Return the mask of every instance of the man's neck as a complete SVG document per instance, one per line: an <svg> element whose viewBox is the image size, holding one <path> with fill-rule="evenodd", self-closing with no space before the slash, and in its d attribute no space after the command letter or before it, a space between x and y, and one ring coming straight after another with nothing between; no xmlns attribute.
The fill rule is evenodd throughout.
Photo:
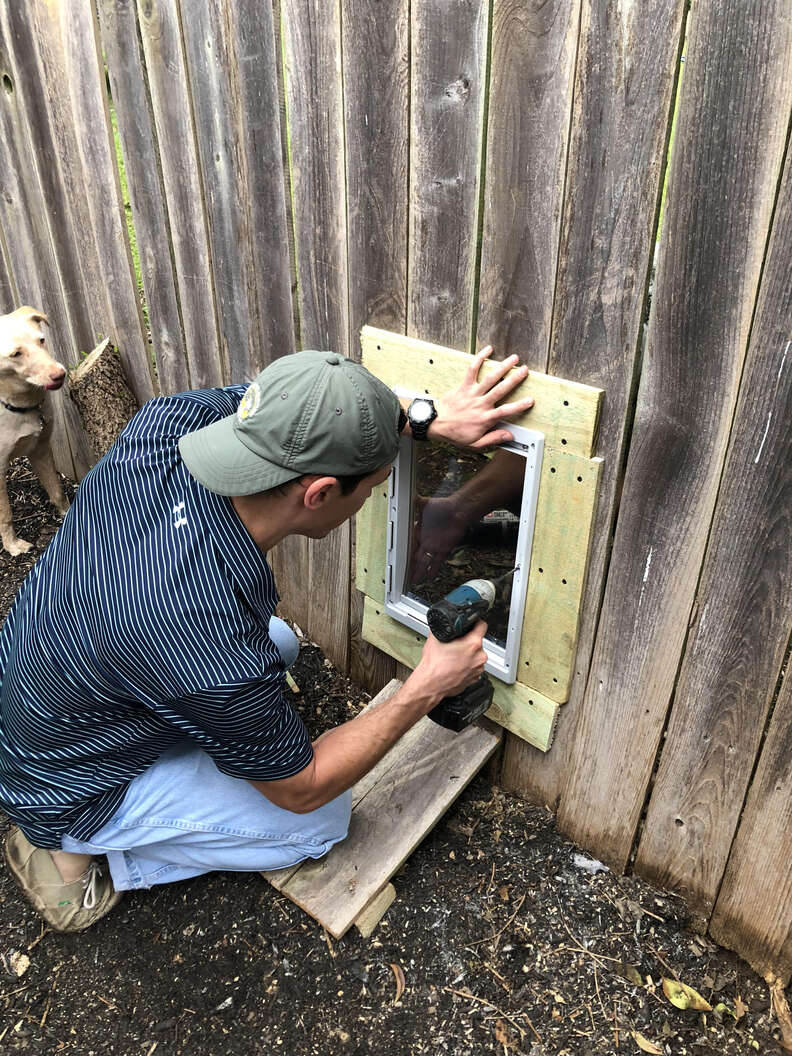
<svg viewBox="0 0 792 1056"><path fill-rule="evenodd" d="M240 520L255 544L261 551L266 553L291 532L290 504L283 496L275 495L237 496L231 498L232 505Z"/></svg>

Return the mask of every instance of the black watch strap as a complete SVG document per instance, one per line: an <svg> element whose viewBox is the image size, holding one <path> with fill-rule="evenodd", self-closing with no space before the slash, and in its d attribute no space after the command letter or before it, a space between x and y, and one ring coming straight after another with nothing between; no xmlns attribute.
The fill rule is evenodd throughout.
<svg viewBox="0 0 792 1056"><path fill-rule="evenodd" d="M423 441L427 440L429 426L434 421L437 416L437 410L433 400L428 397L416 397L411 403L408 409L407 414L413 439L419 441ZM429 404L431 412L428 417L415 418L412 412L413 407L416 403L425 404Z"/></svg>

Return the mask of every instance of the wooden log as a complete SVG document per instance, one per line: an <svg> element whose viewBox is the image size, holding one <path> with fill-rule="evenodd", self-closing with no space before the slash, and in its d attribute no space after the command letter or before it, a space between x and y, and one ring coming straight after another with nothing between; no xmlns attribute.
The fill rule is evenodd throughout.
<svg viewBox="0 0 792 1056"><path fill-rule="evenodd" d="M137 402L126 378L119 354L107 338L90 353L70 375L69 393L77 408L97 460L108 451L124 427L139 408Z"/></svg>
<svg viewBox="0 0 792 1056"><path fill-rule="evenodd" d="M790 26L784 2L747 6L736 0L719 0L695 9L669 179L669 193L636 414L598 635L558 818L562 830L614 868L622 871L630 856L672 696L712 522L755 306L785 147L792 96L790 69Z"/></svg>

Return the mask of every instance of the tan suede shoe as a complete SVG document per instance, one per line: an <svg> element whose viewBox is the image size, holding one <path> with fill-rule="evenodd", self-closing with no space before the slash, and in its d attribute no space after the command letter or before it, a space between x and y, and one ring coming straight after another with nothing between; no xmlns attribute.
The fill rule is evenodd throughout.
<svg viewBox="0 0 792 1056"><path fill-rule="evenodd" d="M5 855L10 868L27 899L55 931L72 932L84 930L108 913L122 898L123 892L114 891L111 879L96 860L92 861L83 875L72 883L64 883L48 850L34 847L17 827L7 835L5 842Z"/></svg>

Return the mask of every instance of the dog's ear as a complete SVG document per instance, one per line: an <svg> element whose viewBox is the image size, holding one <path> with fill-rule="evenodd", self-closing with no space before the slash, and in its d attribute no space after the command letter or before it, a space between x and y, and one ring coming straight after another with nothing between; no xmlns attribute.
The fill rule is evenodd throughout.
<svg viewBox="0 0 792 1056"><path fill-rule="evenodd" d="M29 306L22 306L16 310L15 314L37 323L49 323L48 316L39 310Z"/></svg>

